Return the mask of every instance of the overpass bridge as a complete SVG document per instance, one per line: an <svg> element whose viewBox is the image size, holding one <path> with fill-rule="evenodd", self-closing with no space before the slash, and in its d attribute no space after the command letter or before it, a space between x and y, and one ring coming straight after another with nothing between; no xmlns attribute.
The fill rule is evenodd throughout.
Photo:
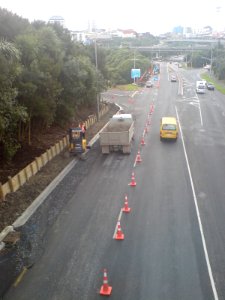
<svg viewBox="0 0 225 300"><path fill-rule="evenodd" d="M218 44L218 42L225 45L225 40L219 39L213 39L195 38L197 39L192 38L190 39L173 39L163 40L160 44L151 46L133 46L129 48L132 49L142 51L146 51L155 53L160 52L186 52L184 53L190 52L206 50L213 49L214 46ZM176 46L174 45L170 45L172 44L176 44Z"/></svg>
<svg viewBox="0 0 225 300"><path fill-rule="evenodd" d="M212 38L214 39L206 38L183 38L181 39L167 39L163 40L163 42L168 43L184 43L201 44L218 44L218 42L225 44L225 40L220 38Z"/></svg>
<svg viewBox="0 0 225 300"><path fill-rule="evenodd" d="M174 47L152 46L139 46L135 47L135 46L130 47L130 49L137 50L143 52L143 51L156 53L157 52L192 52L202 50L209 50L209 46L207 44L206 46L202 46L188 47Z"/></svg>

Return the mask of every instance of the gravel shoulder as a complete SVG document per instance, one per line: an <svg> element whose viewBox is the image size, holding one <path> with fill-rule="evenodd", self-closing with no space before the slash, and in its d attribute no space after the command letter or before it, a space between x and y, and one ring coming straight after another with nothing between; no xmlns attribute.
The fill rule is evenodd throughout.
<svg viewBox="0 0 225 300"><path fill-rule="evenodd" d="M65 150L49 162L34 176L23 186L17 191L13 193L6 195L6 200L0 203L0 232L7 226L11 225L26 209L36 198L54 179L71 161L75 159L75 156L70 156L67 150ZM109 120L110 117L118 111L118 108L114 105L110 105L109 111L95 124L88 129L86 133L87 139L88 143L101 129Z"/></svg>

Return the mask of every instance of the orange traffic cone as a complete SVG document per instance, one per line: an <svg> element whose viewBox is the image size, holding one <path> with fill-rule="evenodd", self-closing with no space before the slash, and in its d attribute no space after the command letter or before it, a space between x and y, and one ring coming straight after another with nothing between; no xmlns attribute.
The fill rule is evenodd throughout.
<svg viewBox="0 0 225 300"><path fill-rule="evenodd" d="M128 204L128 198L126 194L124 202L124 206L122 210L122 211L128 213L132 210L131 209Z"/></svg>
<svg viewBox="0 0 225 300"><path fill-rule="evenodd" d="M124 240L124 235L121 228L120 223L120 221L118 221L117 224L117 231L115 237L116 240Z"/></svg>
<svg viewBox="0 0 225 300"><path fill-rule="evenodd" d="M141 145L144 146L145 145L144 136L143 134L141 141Z"/></svg>
<svg viewBox="0 0 225 300"><path fill-rule="evenodd" d="M109 296L111 294L112 288L112 287L108 285L108 282L107 271L108 270L104 269L103 280L103 285L101 286L100 293L102 295Z"/></svg>
<svg viewBox="0 0 225 300"><path fill-rule="evenodd" d="M135 175L134 177L134 172L132 172L131 182L128 184L131 186L136 186Z"/></svg>
<svg viewBox="0 0 225 300"><path fill-rule="evenodd" d="M138 153L136 157L136 162L140 163L141 161L142 163L141 154L140 156L140 151L138 151Z"/></svg>

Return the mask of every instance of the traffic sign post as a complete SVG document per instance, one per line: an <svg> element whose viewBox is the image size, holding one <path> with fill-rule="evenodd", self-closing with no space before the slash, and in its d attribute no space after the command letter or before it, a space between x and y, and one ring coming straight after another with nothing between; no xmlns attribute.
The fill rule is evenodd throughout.
<svg viewBox="0 0 225 300"><path fill-rule="evenodd" d="M140 78L141 74L141 70L139 69L131 69L131 78L134 79L134 84L135 82L135 78Z"/></svg>

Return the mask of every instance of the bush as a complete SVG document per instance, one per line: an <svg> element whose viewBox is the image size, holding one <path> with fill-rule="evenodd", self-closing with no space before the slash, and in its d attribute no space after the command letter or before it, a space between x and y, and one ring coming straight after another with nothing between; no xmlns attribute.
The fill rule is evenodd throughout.
<svg viewBox="0 0 225 300"><path fill-rule="evenodd" d="M22 145L18 144L15 140L8 140L4 142L4 148L3 153L4 159L8 162L10 162L16 153L17 151L21 146Z"/></svg>

